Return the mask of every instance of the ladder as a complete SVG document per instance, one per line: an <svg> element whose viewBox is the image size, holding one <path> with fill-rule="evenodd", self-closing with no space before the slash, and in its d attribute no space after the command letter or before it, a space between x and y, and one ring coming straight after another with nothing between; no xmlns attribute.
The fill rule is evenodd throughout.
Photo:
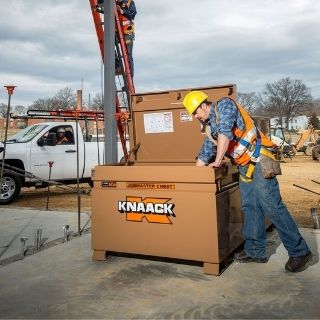
<svg viewBox="0 0 320 320"><path fill-rule="evenodd" d="M116 98L115 115L120 139L124 154L127 161L129 156L127 149L126 144L126 127L127 119L131 116L130 103L131 94L134 94L135 91L129 63L128 54L124 36L119 17L115 0L114 2L115 26L116 33L115 50L116 55L120 59L121 75L123 80L124 86L120 88L122 90L117 90ZM102 17L101 13L97 11L98 1L96 0L89 0L90 5L99 45L102 60L104 63L104 29L103 24ZM125 95L126 101L126 107L128 111L126 114L120 111L122 110L118 94L119 92Z"/></svg>

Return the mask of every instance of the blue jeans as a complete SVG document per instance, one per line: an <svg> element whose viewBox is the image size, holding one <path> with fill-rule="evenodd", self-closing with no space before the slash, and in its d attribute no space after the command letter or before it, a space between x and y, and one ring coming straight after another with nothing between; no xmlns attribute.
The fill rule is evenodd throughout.
<svg viewBox="0 0 320 320"><path fill-rule="evenodd" d="M125 35L126 44L127 48L128 58L130 67L130 71L132 78L134 75L134 69L133 52L133 45L135 37L135 35L133 34L129 35Z"/></svg>
<svg viewBox="0 0 320 320"><path fill-rule="evenodd" d="M277 177L265 179L262 175L260 163L256 163L252 182L244 182L240 180L239 184L241 197L242 209L244 217L243 233L246 239L244 249L247 254L252 257L266 257L266 244L265 217L269 218L277 230L280 238L284 246L288 252L289 256L294 257L306 255L309 251L307 244L300 234L296 224L290 214L287 208L281 198ZM248 166L239 167L240 175L245 176Z"/></svg>

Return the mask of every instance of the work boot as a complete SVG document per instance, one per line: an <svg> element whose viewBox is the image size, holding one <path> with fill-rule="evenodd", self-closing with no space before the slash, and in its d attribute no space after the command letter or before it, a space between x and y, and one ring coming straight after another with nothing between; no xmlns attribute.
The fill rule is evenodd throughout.
<svg viewBox="0 0 320 320"><path fill-rule="evenodd" d="M243 250L242 252L238 253L236 253L234 257L235 261L242 263L254 262L259 263L265 263L269 260L268 259L267 257L257 257L255 258L250 256Z"/></svg>
<svg viewBox="0 0 320 320"><path fill-rule="evenodd" d="M307 263L311 260L312 256L312 254L309 250L308 254L307 254L303 256L293 257L289 257L289 259L285 265L285 270L289 271L290 272L300 272L304 270Z"/></svg>

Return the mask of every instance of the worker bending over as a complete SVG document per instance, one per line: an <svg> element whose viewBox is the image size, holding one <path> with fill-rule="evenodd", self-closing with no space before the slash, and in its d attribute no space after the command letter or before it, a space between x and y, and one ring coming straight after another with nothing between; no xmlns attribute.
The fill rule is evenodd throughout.
<svg viewBox="0 0 320 320"><path fill-rule="evenodd" d="M269 219L277 229L280 238L289 255L289 259L285 265L285 269L290 272L298 272L304 270L306 264L313 257L305 241L300 234L298 228L285 205L282 201L276 176L279 172L270 175L264 163L276 163L270 150L274 147L273 143L259 130L255 126L253 121L247 112L231 98L225 97L219 100L216 104L207 100L208 96L200 91L191 91L185 96L183 103L188 112L203 123L206 129L207 135L196 161L196 166L205 166L220 167L225 154L233 163L237 165L240 175L239 183L244 220L243 231L245 238L244 251L235 255L235 260L239 262L249 262L266 263L268 259L266 252L265 216Z"/></svg>

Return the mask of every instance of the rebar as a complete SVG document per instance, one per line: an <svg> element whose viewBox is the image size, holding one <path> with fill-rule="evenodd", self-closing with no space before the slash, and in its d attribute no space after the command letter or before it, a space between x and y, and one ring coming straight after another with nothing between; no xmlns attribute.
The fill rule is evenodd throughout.
<svg viewBox="0 0 320 320"><path fill-rule="evenodd" d="M307 191L315 194L320 195L320 193L316 192L301 186L294 184L292 185L299 188L300 188Z"/></svg>
<svg viewBox="0 0 320 320"><path fill-rule="evenodd" d="M36 230L35 228L34 235L34 248L37 250L35 251L39 251L41 246L42 238L42 230L41 228L37 228Z"/></svg>
<svg viewBox="0 0 320 320"><path fill-rule="evenodd" d="M47 192L48 190L47 195L46 210L48 210L49 205L50 191L50 183L49 184L48 182L47 190ZM52 161L48 161L49 170L48 181L50 182L51 178L51 173L52 167L54 162Z"/></svg>
<svg viewBox="0 0 320 320"><path fill-rule="evenodd" d="M319 217L318 213L317 208L312 208L310 209L312 218L313 219L314 229L320 229L320 224Z"/></svg>
<svg viewBox="0 0 320 320"><path fill-rule="evenodd" d="M21 244L21 256L24 257L26 252L26 241L29 239L26 237L22 237L20 238Z"/></svg>
<svg viewBox="0 0 320 320"><path fill-rule="evenodd" d="M66 225L62 228L64 232L64 238L63 242L67 242L69 239L68 231L69 229L69 225Z"/></svg>

